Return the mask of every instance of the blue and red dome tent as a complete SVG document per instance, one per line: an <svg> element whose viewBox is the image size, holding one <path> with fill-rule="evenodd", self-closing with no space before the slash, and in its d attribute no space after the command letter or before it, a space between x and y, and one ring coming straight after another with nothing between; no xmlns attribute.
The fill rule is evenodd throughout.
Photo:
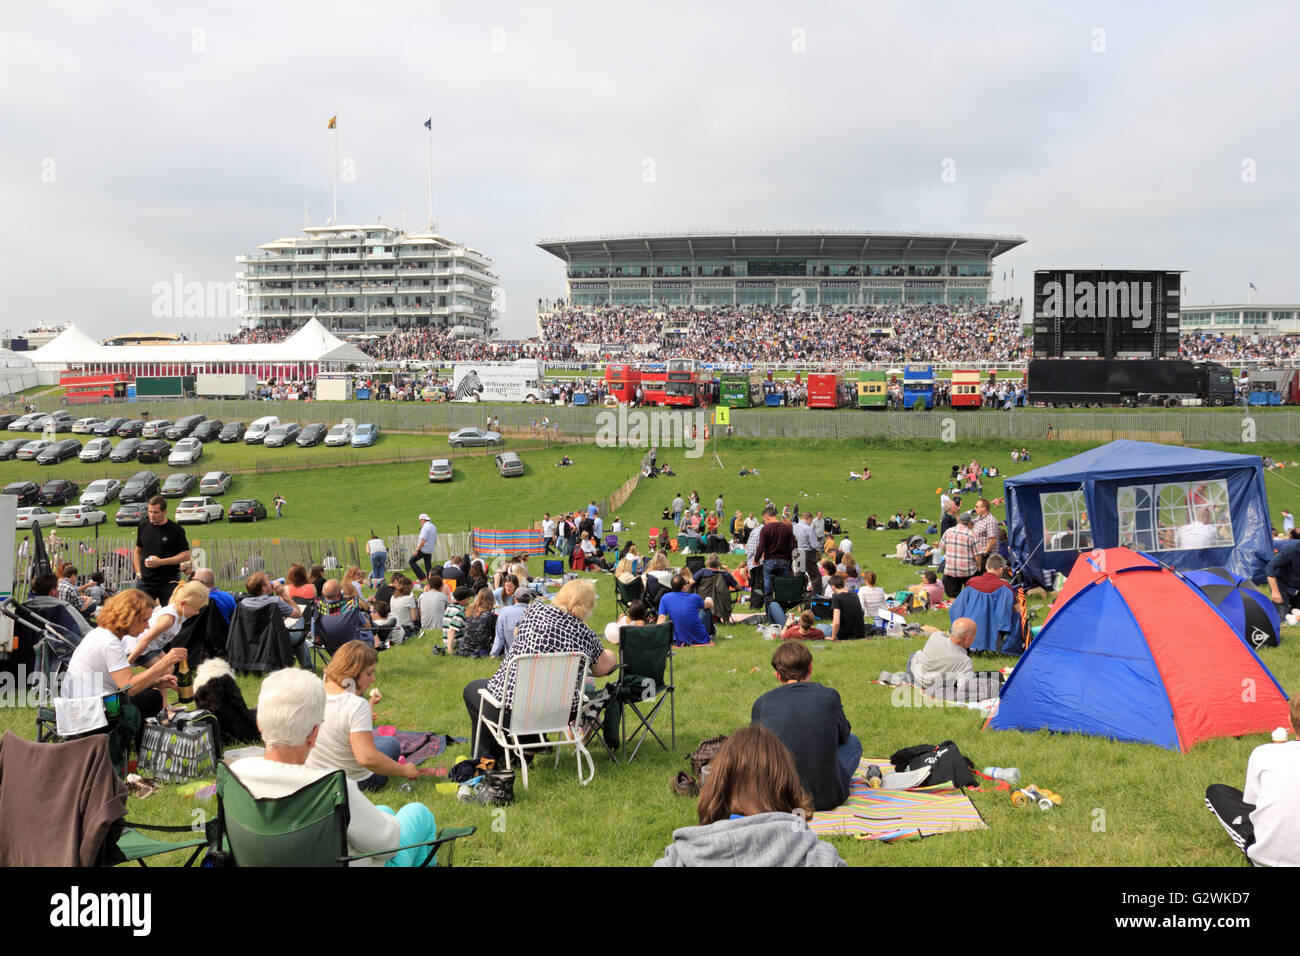
<svg viewBox="0 0 1300 956"><path fill-rule="evenodd" d="M1120 547L1081 554L1052 612L1002 688L998 708L986 726L998 730L1075 732L1155 745L1185 752L1202 740L1267 732L1290 723L1287 694L1248 644L1193 584L1148 556Z"/></svg>

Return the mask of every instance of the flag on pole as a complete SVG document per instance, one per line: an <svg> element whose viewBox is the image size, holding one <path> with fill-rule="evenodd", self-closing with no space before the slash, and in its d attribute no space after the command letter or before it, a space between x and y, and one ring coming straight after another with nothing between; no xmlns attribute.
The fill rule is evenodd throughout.
<svg viewBox="0 0 1300 956"><path fill-rule="evenodd" d="M1253 282L1249 282L1249 288L1254 291L1257 292L1259 291Z"/></svg>
<svg viewBox="0 0 1300 956"><path fill-rule="evenodd" d="M328 122L328 129L335 129L336 127L337 116L332 116Z"/></svg>
<svg viewBox="0 0 1300 956"><path fill-rule="evenodd" d="M428 128L431 132L431 117L425 121L424 126L427 130Z"/></svg>

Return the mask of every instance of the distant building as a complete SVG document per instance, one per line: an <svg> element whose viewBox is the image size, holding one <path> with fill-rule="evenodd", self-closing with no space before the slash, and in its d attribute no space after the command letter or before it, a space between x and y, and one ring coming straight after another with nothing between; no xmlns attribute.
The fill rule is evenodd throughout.
<svg viewBox="0 0 1300 956"><path fill-rule="evenodd" d="M994 258L1026 242L1023 237L889 232L823 232L775 231L643 234L541 240L537 245L566 263L566 299L573 307L637 305L648 306L841 306L927 304L984 305L990 301Z"/></svg>
<svg viewBox="0 0 1300 956"><path fill-rule="evenodd" d="M399 329L430 327L447 329L453 338L484 340L491 337L494 295L499 279L491 270L491 260L479 251L433 233L407 234L381 225L308 227L302 236L279 239L261 246L258 254L235 257L248 304L240 319L245 327L268 329L298 329L314 318L337 336L382 334Z"/></svg>
<svg viewBox="0 0 1300 956"><path fill-rule="evenodd" d="M1182 306L1181 311L1181 329L1183 333L1212 333L1220 335L1252 335L1271 336L1300 333L1300 305L1227 304L1222 305Z"/></svg>

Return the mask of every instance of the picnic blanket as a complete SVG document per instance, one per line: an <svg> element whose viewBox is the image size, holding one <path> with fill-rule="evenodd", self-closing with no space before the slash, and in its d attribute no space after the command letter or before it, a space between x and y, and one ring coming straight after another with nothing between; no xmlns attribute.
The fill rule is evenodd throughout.
<svg viewBox="0 0 1300 956"><path fill-rule="evenodd" d="M947 832L988 828L973 803L963 791L949 786L941 786L895 791L868 788L865 778L866 767L874 763L885 773L891 772L892 766L887 760L863 758L852 782L850 795L846 803L830 811L817 811L809 823L810 830L820 835L851 835L860 839L890 842Z"/></svg>
<svg viewBox="0 0 1300 956"><path fill-rule="evenodd" d="M401 755L409 763L418 764L423 761L437 756L444 752L449 742L467 742L467 738L453 738L443 734L399 731L393 726L382 726L375 728L374 733L379 736L391 736L397 739L401 747Z"/></svg>

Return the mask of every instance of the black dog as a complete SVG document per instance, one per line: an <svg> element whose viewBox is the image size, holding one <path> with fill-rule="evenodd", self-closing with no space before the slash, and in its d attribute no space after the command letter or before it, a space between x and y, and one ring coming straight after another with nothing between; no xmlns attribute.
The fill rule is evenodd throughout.
<svg viewBox="0 0 1300 956"><path fill-rule="evenodd" d="M232 744L260 741L260 734L256 721L256 711L247 707L237 683L233 672L226 660L219 658L209 658L200 664L195 677L195 706L209 711L217 716L220 727L223 748Z"/></svg>

